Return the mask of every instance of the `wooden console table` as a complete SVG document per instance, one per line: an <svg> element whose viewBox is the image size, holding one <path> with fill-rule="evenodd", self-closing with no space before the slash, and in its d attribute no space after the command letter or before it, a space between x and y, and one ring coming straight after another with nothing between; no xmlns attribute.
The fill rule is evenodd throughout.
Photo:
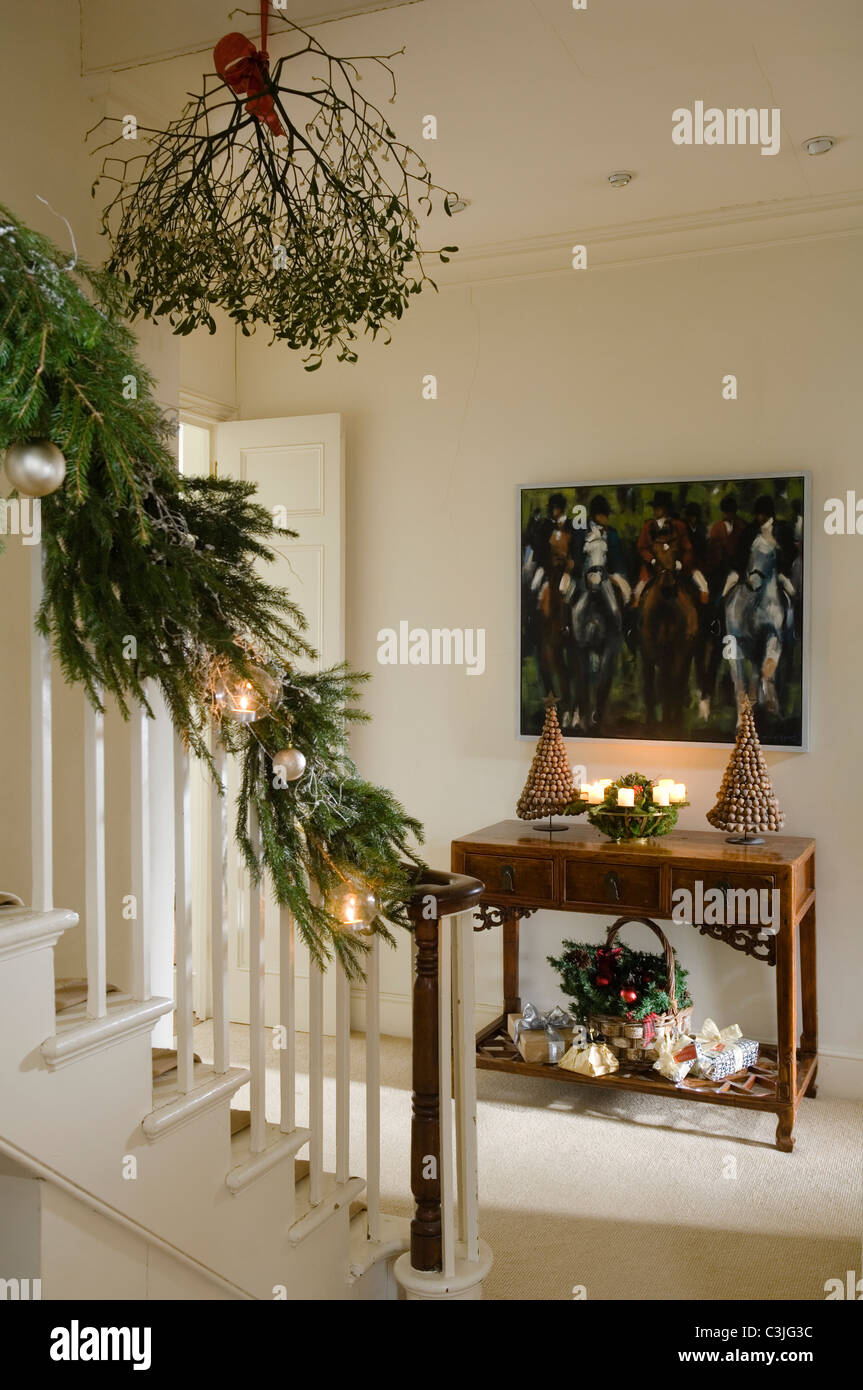
<svg viewBox="0 0 863 1390"><path fill-rule="evenodd" d="M477 1035L477 1066L481 1068L767 1111L777 1114L776 1146L791 1153L797 1108L803 1094L816 1095L817 1051L815 897L815 847L813 839L771 835L764 845L744 846L728 844L721 833L680 830L644 844L611 842L591 826L576 825L557 833L541 833L518 821L503 821L452 842L452 870L480 879L486 887L478 910L476 931L501 926L503 935L504 1002L502 1015ZM507 1014L521 1012L519 985L519 921L542 909L620 916L626 912L670 920L672 892L681 886L693 892L699 879L704 889L777 889L779 893L779 928L733 925L695 927L776 969L777 1047L763 1046L762 1055L776 1058L776 1081L760 1084L761 1094L683 1090L652 1071L625 1071L594 1078L546 1065L525 1063L507 1035ZM801 990L796 981L799 951Z"/></svg>

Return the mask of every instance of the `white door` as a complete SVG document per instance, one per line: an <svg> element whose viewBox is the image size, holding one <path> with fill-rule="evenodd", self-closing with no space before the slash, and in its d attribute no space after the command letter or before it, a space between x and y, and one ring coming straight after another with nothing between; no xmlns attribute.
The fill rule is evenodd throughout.
<svg viewBox="0 0 863 1390"><path fill-rule="evenodd" d="M315 669L344 660L344 452L340 414L238 421L219 424L215 431L214 460L219 476L234 476L257 484L259 501L273 513L278 523L299 533L297 537L274 546L277 562L261 567L270 582L286 588L309 622L306 637L319 654ZM248 946L249 890L247 876L235 848L232 830L238 770L229 771L228 903L229 925L229 1000L231 1021L249 1022ZM278 909L268 892L265 912L266 1022L269 1027L278 1024ZM307 1029L309 952L297 941L295 964L297 982L296 1015L298 1029ZM334 971L326 972L324 1026L327 1033L335 1033Z"/></svg>

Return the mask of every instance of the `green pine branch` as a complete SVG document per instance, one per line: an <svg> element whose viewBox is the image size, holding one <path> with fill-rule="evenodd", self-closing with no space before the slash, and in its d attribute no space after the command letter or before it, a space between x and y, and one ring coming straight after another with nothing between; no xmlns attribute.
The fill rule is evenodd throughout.
<svg viewBox="0 0 863 1390"><path fill-rule="evenodd" d="M408 926L405 910L421 828L388 792L364 782L349 755L349 725L366 717L356 702L363 677L342 666L316 674L293 671L295 660L315 655L304 635L306 620L289 594L260 575L260 563L273 561L272 543L295 534L277 527L249 482L179 476L150 375L138 359L134 337L121 321L124 289L103 273L67 257L0 207L0 450L31 437L50 437L67 458L64 486L41 502L46 587L36 626L49 640L66 682L80 685L97 708L111 695L125 716L136 701L147 706L146 681L159 686L176 728L195 755L212 766L209 748L212 708L208 677L217 661L240 676L253 677L246 652L263 652L263 665L281 681L281 701L253 726L221 721L222 742L242 761L242 785L237 807L237 839L255 878L266 870L278 903L293 910L300 935L320 964L335 955L356 975L367 943L342 929L325 905L325 893L350 873L367 882L383 904L374 931L392 941L387 924ZM273 783L271 756L286 745L298 748L308 759L303 778L282 788ZM251 806L259 813L263 850L259 865L247 835Z"/></svg>

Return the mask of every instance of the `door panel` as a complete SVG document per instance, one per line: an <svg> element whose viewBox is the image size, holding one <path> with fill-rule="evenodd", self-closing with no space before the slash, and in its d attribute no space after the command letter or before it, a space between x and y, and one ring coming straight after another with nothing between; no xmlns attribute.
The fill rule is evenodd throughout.
<svg viewBox="0 0 863 1390"><path fill-rule="evenodd" d="M239 421L220 424L215 431L215 456L218 475L239 477L257 484L259 501L271 511L278 524L297 532L296 540L286 539L273 546L276 563L261 567L269 581L286 588L307 619L306 637L320 655L315 661L297 661L302 669L318 669L344 660L344 466L341 416L330 415ZM230 836L228 855L229 946L231 1020L248 1022L248 879ZM279 911L268 890L265 894L266 1023L271 1027L278 1022L278 967ZM309 956L299 941L295 955L297 1027L307 1028ZM325 983L324 1027L326 1032L335 1032L334 975L329 971ZM238 769L228 768L228 802L233 808L238 784Z"/></svg>

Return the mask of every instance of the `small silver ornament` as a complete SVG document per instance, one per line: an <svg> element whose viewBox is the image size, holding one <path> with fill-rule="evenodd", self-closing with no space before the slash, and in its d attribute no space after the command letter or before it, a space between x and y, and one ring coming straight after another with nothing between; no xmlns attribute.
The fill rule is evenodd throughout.
<svg viewBox="0 0 863 1390"><path fill-rule="evenodd" d="M66 472L66 461L60 449L48 439L37 439L9 445L4 456L5 470L10 483L23 496L40 498L55 492L63 483Z"/></svg>
<svg viewBox="0 0 863 1390"><path fill-rule="evenodd" d="M273 756L272 761L274 770L280 771L287 781L293 781L301 777L306 767L306 758L297 748L290 747L278 751Z"/></svg>

